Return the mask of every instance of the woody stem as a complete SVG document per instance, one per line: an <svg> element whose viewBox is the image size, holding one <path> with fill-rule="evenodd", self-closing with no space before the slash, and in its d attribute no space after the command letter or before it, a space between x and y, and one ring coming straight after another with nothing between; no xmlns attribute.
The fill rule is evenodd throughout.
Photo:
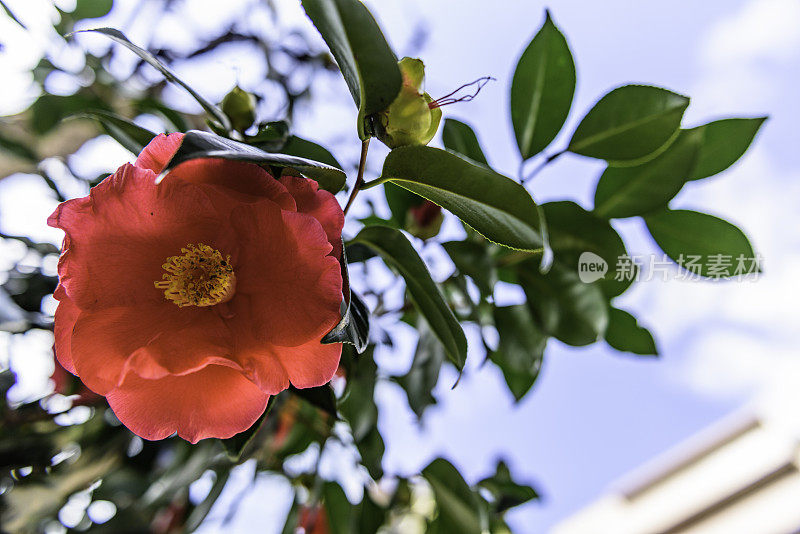
<svg viewBox="0 0 800 534"><path fill-rule="evenodd" d="M364 175L368 150L370 138L368 138L362 141L362 145L357 177L357 178L352 191L344 209L344 214L346 215L361 187L364 181Z"/></svg>

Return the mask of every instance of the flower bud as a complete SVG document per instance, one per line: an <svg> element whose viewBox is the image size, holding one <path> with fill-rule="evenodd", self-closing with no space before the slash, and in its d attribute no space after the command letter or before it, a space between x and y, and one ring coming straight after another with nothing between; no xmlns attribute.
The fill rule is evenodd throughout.
<svg viewBox="0 0 800 534"><path fill-rule="evenodd" d="M398 64L402 75L403 83L399 94L388 108L379 115L377 131L377 137L390 148L409 145L426 145L434 136L438 129L442 114L440 109L429 105L433 100L427 93L419 92L424 78L424 64L420 59L405 57Z"/></svg>
<svg viewBox="0 0 800 534"><path fill-rule="evenodd" d="M423 200L423 202L410 208L407 216L406 225L407 231L412 235L421 239L426 240L436 236L439 232L444 218L442 212L441 207L427 200Z"/></svg>
<svg viewBox="0 0 800 534"><path fill-rule="evenodd" d="M252 94L242 89L237 85L223 98L221 105L222 110L230 120L234 129L242 133L253 124L256 118L255 113L256 100Z"/></svg>

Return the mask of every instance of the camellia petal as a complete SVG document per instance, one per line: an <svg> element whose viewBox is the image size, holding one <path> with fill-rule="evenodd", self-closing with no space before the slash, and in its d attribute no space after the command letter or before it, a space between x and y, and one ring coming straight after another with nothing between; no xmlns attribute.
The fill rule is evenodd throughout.
<svg viewBox="0 0 800 534"><path fill-rule="evenodd" d="M297 211L308 214L318 220L325 231L329 241L336 249L341 247L341 235L344 224L344 215L334 195L327 191L319 189L317 182L301 177L287 175L281 177L280 181L293 196L297 204Z"/></svg>
<svg viewBox="0 0 800 534"><path fill-rule="evenodd" d="M189 374L151 380L142 378L134 373L128 373L121 385L108 393L106 397L115 414L125 426L141 437L151 440L163 439L176 432L181 437L193 443L206 438L228 438L250 427L264 411L269 397L237 370L217 365L210 365Z"/></svg>
<svg viewBox="0 0 800 534"><path fill-rule="evenodd" d="M274 352L289 376L290 383L298 389L322 386L331 380L337 369L340 361L342 349L342 344L321 344L317 341L313 341L294 347L274 347Z"/></svg>
<svg viewBox="0 0 800 534"><path fill-rule="evenodd" d="M59 363L68 371L73 374L77 375L71 352L71 341L75 325L79 315L80 311L71 299L65 296L59 302L58 306L55 313L54 322L55 355Z"/></svg>
<svg viewBox="0 0 800 534"><path fill-rule="evenodd" d="M157 135L143 150L136 159L134 165L142 169L151 170L154 174L159 175L176 152L181 144L184 134L180 133L172 133L168 135L162 134Z"/></svg>
<svg viewBox="0 0 800 534"><path fill-rule="evenodd" d="M253 311L253 329L264 342L285 346L296 346L312 340L320 340L340 319L339 305L342 299L342 279L339 261L330 255L332 248L319 221L306 214L274 210L262 203L258 205L242 205L232 215L232 224L242 238L240 261L237 267L237 293L248 297L249 301L239 298L232 305L236 307L246 306Z"/></svg>

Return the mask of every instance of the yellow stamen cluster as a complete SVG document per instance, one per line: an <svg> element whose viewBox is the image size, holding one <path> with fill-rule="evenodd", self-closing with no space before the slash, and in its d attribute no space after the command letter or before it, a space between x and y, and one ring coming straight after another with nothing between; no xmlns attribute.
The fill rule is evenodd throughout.
<svg viewBox="0 0 800 534"><path fill-rule="evenodd" d="M200 243L196 244L187 244L181 251L181 255L168 257L162 266L165 271L161 281L153 282L156 288L164 291L165 298L179 306L210 306L231 300L235 291L236 281L229 255L224 257L219 251L207 245Z"/></svg>

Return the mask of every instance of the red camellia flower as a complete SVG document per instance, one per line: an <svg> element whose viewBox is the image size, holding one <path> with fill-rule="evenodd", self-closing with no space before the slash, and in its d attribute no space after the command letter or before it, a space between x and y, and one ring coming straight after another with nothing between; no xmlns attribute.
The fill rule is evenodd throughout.
<svg viewBox="0 0 800 534"><path fill-rule="evenodd" d="M192 442L211 437L226 438L249 428L263 412L269 397L293 385L299 388L322 386L332 378L340 360L341 344L322 345L320 339L339 322L343 280L339 263L344 215L334 196L309 179L286 175L277 180L257 165L214 159L193 160L176 167L159 186L154 182L180 144L183 134L159 135L144 150L133 165L127 163L93 189L88 196L60 204L47 223L65 231L56 292L55 345L58 361L92 390L105 396L118 418L131 430L145 439L162 439L174 433Z"/></svg>

